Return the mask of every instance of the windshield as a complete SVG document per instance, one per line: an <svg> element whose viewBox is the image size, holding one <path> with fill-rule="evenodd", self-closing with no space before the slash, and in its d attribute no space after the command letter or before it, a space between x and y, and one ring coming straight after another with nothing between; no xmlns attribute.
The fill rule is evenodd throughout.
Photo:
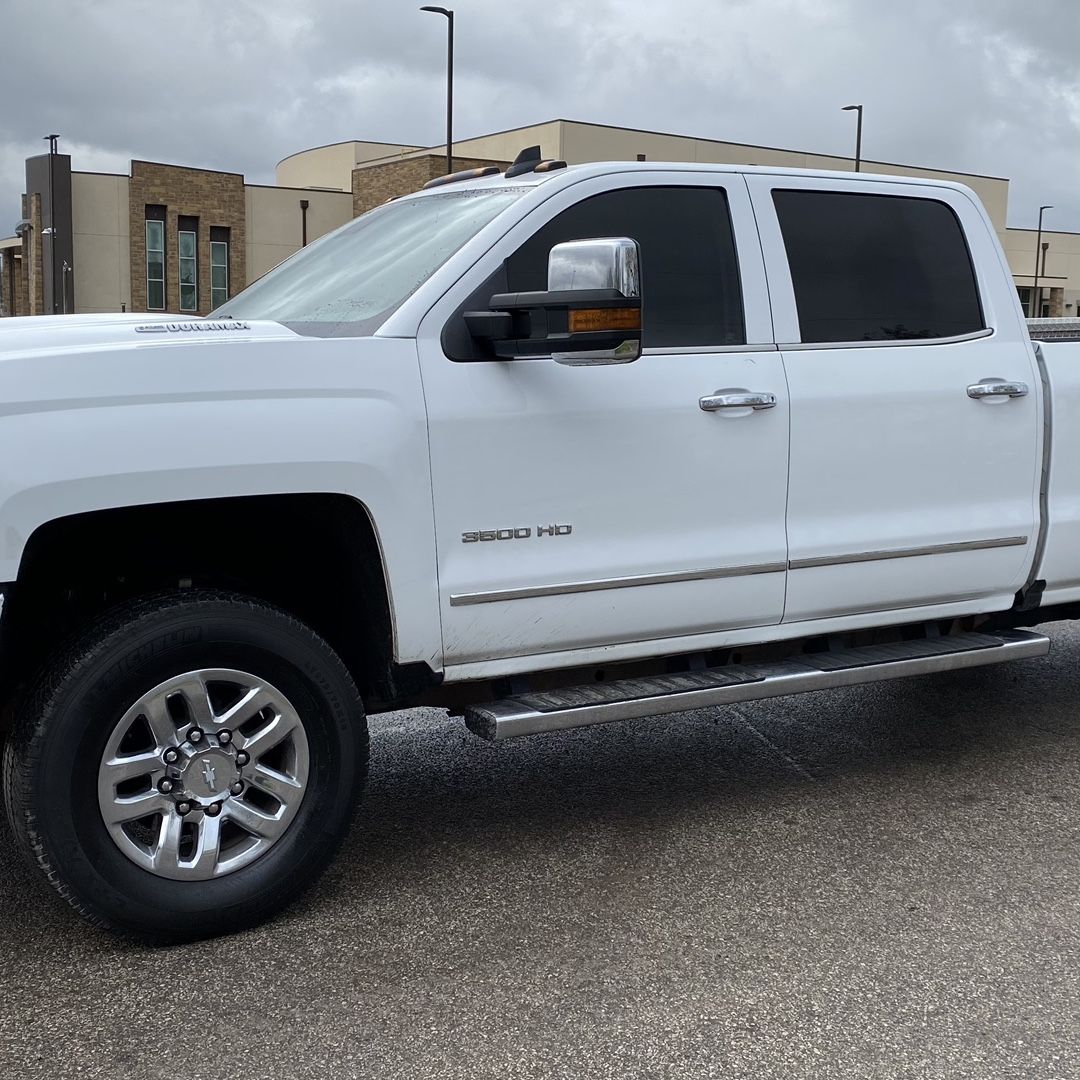
<svg viewBox="0 0 1080 1080"><path fill-rule="evenodd" d="M211 314L210 319L276 320L303 334L319 336L368 336L459 248L527 190L527 187L441 193L384 204L300 250Z"/></svg>

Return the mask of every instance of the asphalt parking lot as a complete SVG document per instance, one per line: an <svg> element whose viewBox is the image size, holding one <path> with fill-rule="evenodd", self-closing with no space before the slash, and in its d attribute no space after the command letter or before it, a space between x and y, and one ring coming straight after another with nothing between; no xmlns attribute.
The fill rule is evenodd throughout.
<svg viewBox="0 0 1080 1080"><path fill-rule="evenodd" d="M27 876L4 833L0 843L0 1076L23 1079L65 1077L290 1080L297 1078L671 1077L1014 1078L1048 1080L1080 1074L1080 630L1055 625L1051 658L488 746L433 710L376 719L370 789L352 836L331 872L286 917L248 934L155 952L86 929Z"/></svg>

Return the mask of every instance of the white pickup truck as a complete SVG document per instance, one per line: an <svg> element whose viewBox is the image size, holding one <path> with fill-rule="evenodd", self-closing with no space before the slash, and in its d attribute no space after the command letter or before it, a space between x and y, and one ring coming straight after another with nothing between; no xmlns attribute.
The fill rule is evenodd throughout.
<svg viewBox="0 0 1080 1080"><path fill-rule="evenodd" d="M1069 341L1034 344L990 220L967 188L919 179L686 164L598 164L569 168L531 152L504 173L461 176L379 207L293 256L205 320L139 315L22 318L0 324L0 541L6 806L18 840L61 896L94 922L152 939L181 939L244 927L281 908L326 866L346 828L366 771L366 714L422 704L447 707L487 740L1042 655L1049 640L1025 628L1080 612L1080 347Z"/></svg>

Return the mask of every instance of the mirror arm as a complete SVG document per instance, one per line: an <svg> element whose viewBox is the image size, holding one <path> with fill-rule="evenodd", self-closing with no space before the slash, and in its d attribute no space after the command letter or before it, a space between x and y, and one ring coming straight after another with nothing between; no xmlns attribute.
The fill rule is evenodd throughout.
<svg viewBox="0 0 1080 1080"><path fill-rule="evenodd" d="M513 323L513 316L509 311L501 310L490 310L488 311L469 311L464 313L464 319L469 332L474 339L486 341L510 338L514 336Z"/></svg>

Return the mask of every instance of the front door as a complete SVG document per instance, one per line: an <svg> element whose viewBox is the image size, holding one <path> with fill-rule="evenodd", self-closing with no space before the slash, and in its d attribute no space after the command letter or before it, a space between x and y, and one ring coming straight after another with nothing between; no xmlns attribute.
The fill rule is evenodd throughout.
<svg viewBox="0 0 1080 1080"><path fill-rule="evenodd" d="M829 180L827 191L814 178L758 176L750 180L768 267L779 342L783 351L791 398L791 462L788 522L790 569L786 622L995 599L1005 607L1024 581L1036 541L1039 470L1039 381L1032 351L1023 334L1013 295L1003 311L974 269L1001 265L988 221L972 197L961 191L882 182ZM1011 382L1013 394L987 391Z"/></svg>
<svg viewBox="0 0 1080 1080"><path fill-rule="evenodd" d="M512 230L425 318L418 340L428 412L445 656L447 666L503 661L545 654L553 666L654 653L666 645L691 650L717 629L777 624L783 615L787 552L784 526L788 429L787 396L782 364L772 341L761 257L745 183L738 177L658 173L588 180L557 193ZM443 332L459 314L464 297L490 279L501 283L490 292L545 289L548 251L559 241L610 236L629 236L639 243L642 263L644 353L635 363L571 368L546 357L506 361L450 359ZM704 408L700 402L721 391L775 395L773 408Z"/></svg>

